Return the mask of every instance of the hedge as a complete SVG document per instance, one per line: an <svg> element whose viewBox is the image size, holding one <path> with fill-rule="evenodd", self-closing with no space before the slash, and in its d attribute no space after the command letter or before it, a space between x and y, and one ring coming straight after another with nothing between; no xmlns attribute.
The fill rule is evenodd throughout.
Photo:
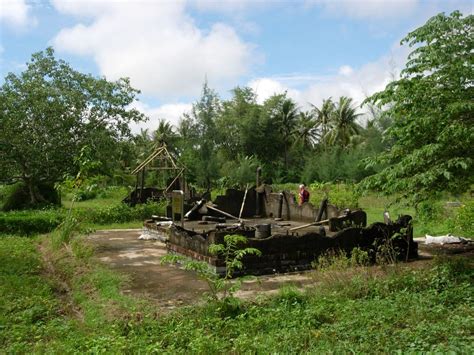
<svg viewBox="0 0 474 355"><path fill-rule="evenodd" d="M52 232L63 220L67 212L65 209L52 209L40 211L36 210L20 211L15 211L0 213L0 234L29 235ZM142 221L149 218L154 214L163 215L165 211L165 203L149 203L130 207L121 203L120 204L92 209L84 209L78 208L73 211L73 214L81 223L102 224L123 223L135 221Z"/></svg>
<svg viewBox="0 0 474 355"><path fill-rule="evenodd" d="M4 234L27 235L52 232L61 222L64 218L64 214L59 210L50 210L46 211L24 211L18 212L0 213L0 233Z"/></svg>

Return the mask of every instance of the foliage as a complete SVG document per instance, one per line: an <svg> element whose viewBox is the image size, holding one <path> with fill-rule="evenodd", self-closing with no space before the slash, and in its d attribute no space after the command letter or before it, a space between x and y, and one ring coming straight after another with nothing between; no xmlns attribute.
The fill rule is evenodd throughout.
<svg viewBox="0 0 474 355"><path fill-rule="evenodd" d="M474 46L474 15L462 16L461 12L456 11L448 16L443 13L434 16L422 26L407 35L401 42L415 48L408 57L408 61L400 79L389 84L385 90L372 96L369 101L387 109L385 114L393 119L393 124L387 131L387 138L394 142L391 150L374 159L368 161L369 166L379 162L387 165L382 171L364 181L363 187L380 190L387 194L400 193L405 198L416 203L431 197L438 191L446 191L457 193L466 191L474 181L474 144L473 100L474 96L472 54Z"/></svg>
<svg viewBox="0 0 474 355"><path fill-rule="evenodd" d="M359 248L354 248L351 252L350 258L342 251L337 251L331 250L319 256L316 260L312 262L312 267L320 271L347 270L345 269L362 266L366 266L370 264L370 260L368 252Z"/></svg>
<svg viewBox="0 0 474 355"><path fill-rule="evenodd" d="M129 108L139 92L131 87L128 79L120 79L114 82L80 73L71 68L65 61L55 59L52 47L43 52L34 53L24 72L18 75L11 73L6 76L5 81L0 90L0 105L2 129L0 131L0 170L8 172L6 178L11 179L17 177L23 181L28 189L31 204L44 202L44 197L36 187L41 183L51 186L62 180L65 174L75 175L79 168L75 163L75 159L86 144L93 154L93 160L102 163L98 170L110 170L113 158L117 157L119 140L130 134L129 122L142 120L144 116L135 109Z"/></svg>
<svg viewBox="0 0 474 355"><path fill-rule="evenodd" d="M184 115L184 119L180 125L187 125L187 130L193 132L188 136L183 138L181 143L183 163L187 166L192 176L191 182L197 182L199 185L210 189L211 184L218 176L218 167L216 157L216 145L215 145L217 133L216 126L216 117L221 113L221 102L216 92L209 88L206 81L203 87L201 99L193 104L191 112Z"/></svg>
<svg viewBox="0 0 474 355"><path fill-rule="evenodd" d="M165 215L165 202L149 202L145 204L141 204L131 207L123 203L119 203L112 205L101 207L97 207L93 209L79 208L74 211L73 214L77 219L84 223L100 224L123 223L132 221L149 219L153 215Z"/></svg>
<svg viewBox="0 0 474 355"><path fill-rule="evenodd" d="M250 185L250 186L255 184L256 174L256 168L262 165L260 161L256 157L252 156L244 156L246 157L239 156L236 161L229 161L225 163L222 167L223 174L221 174L225 176L225 186L230 187L234 187L245 188L245 186Z"/></svg>
<svg viewBox="0 0 474 355"><path fill-rule="evenodd" d="M224 244L211 244L208 251L213 255L224 257L225 273L223 277L218 274L215 269L205 262L197 261L176 255L168 255L162 258L162 263L178 263L182 264L185 270L191 270L196 272L200 278L206 281L209 287L211 299L215 301L222 301L225 303L232 302L233 293L240 289L241 283L241 279L238 278L232 281L235 271L243 269L242 259L247 255L255 255L260 256L261 252L254 248L243 247L247 242L247 238L239 235L226 235L224 238Z"/></svg>
<svg viewBox="0 0 474 355"><path fill-rule="evenodd" d="M317 285L304 292L288 285L273 297L241 303L239 315L224 318L218 308L198 305L183 308L163 314L156 313L156 305L144 306L144 301L122 296L119 286L125 281L109 270L66 255L59 255L53 260L56 273L44 273L36 242L32 239L6 237L0 239L0 327L0 343L5 352L64 353L78 352L137 353L269 353L325 353L336 352L377 353L438 352L472 353L473 289L473 276L472 260L464 258L436 259L432 266L412 268L397 268L385 271L366 268L355 273L348 269L345 275L341 273L340 282L325 278L318 272L314 274ZM53 280L56 275L62 275L71 289L64 290Z"/></svg>
<svg viewBox="0 0 474 355"><path fill-rule="evenodd" d="M41 203L33 204L31 202L28 186L22 182L17 183L9 186L4 193L6 194L3 198L3 205L1 210L6 211L29 209L34 208L38 209L60 205L61 201L60 196L54 186L42 183L40 183L33 188L43 197L43 201Z"/></svg>
<svg viewBox="0 0 474 355"><path fill-rule="evenodd" d="M0 233L23 235L31 235L51 232L55 228L60 225L64 218L64 214L59 213L55 210L45 210L41 211L22 211L16 212L0 213Z"/></svg>
<svg viewBox="0 0 474 355"><path fill-rule="evenodd" d="M349 208L353 209L359 207L358 201L360 196L352 184L344 184L314 183L310 185L310 191L312 191L312 197L310 194L310 201L315 201L313 202L317 207L322 199L327 196L330 203L341 209Z"/></svg>
<svg viewBox="0 0 474 355"><path fill-rule="evenodd" d="M449 226L453 234L459 234L470 237L474 237L474 200L471 199L457 208L455 215L451 218L449 222Z"/></svg>
<svg viewBox="0 0 474 355"><path fill-rule="evenodd" d="M334 106L329 124L331 128L325 137L329 145L338 145L346 149L350 144L353 137L359 133L360 127L356 122L357 117L361 115L356 113L356 109L353 105L352 98L342 96Z"/></svg>

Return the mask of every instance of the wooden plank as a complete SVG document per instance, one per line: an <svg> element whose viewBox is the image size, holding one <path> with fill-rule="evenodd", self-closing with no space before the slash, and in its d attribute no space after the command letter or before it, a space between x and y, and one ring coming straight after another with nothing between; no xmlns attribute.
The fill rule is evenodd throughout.
<svg viewBox="0 0 474 355"><path fill-rule="evenodd" d="M330 222L329 221L329 219L324 220L320 221L319 221L296 227L290 228L289 231L293 231L305 228L312 226L315 226Z"/></svg>
<svg viewBox="0 0 474 355"><path fill-rule="evenodd" d="M222 214L223 215L233 219L239 220L239 218L228 213L224 211L218 209L212 206L208 205L206 205L206 207L217 212Z"/></svg>

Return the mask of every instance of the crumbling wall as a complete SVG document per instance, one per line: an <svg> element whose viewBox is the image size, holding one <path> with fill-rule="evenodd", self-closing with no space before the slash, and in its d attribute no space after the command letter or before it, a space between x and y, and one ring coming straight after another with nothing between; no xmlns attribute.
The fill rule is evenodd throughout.
<svg viewBox="0 0 474 355"><path fill-rule="evenodd" d="M234 189L227 189L225 195L220 195L213 201L218 207L220 209L237 217L239 216L240 211L244 197L245 191L238 190ZM255 188L250 188L247 193L243 210L242 216L243 218L255 216L256 212L256 195ZM215 212L209 213L221 216L221 215Z"/></svg>
<svg viewBox="0 0 474 355"><path fill-rule="evenodd" d="M210 255L208 251L209 246L213 243L221 244L225 235L230 234L239 234L248 237L248 242L245 246L259 249L263 254L259 257L251 255L243 259L244 267L241 272L245 274L265 274L277 272L286 272L311 268L311 262L330 250L343 251L349 256L354 248L358 247L369 252L369 256L375 261L375 255L380 247L389 244L393 250L394 256L403 259L417 257L417 243L413 241L413 233L410 222L411 217L405 216L393 224L375 223L366 228L358 227L347 228L340 231L333 236L325 236L318 233L308 233L300 235L276 234L264 239L254 238L255 229L251 227L236 227L214 230L204 234L199 234L184 230L178 227L172 227L168 244L168 250L189 256L195 259L206 261L220 270L225 266L222 258Z"/></svg>
<svg viewBox="0 0 474 355"><path fill-rule="evenodd" d="M282 218L286 220L304 221L311 222L315 221L319 212L319 208L308 202L300 206L297 202L294 194L287 191L283 191ZM264 214L268 217L278 217L280 205L281 193L271 192L265 194L263 198L264 202ZM339 211L335 206L328 204L327 209L327 214L323 214L323 219L334 217L339 215Z"/></svg>

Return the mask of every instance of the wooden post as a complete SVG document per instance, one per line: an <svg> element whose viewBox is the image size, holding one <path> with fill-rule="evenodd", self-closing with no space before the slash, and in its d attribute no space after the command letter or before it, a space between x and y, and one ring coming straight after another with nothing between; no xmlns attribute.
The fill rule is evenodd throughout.
<svg viewBox="0 0 474 355"><path fill-rule="evenodd" d="M145 167L144 167L141 172L141 180L140 197L140 202L142 202L142 197L144 188L145 180Z"/></svg>
<svg viewBox="0 0 474 355"><path fill-rule="evenodd" d="M239 219L241 218L243 211L246 199L247 193L249 188L249 184L247 184L246 187L242 203L239 215Z"/></svg>

